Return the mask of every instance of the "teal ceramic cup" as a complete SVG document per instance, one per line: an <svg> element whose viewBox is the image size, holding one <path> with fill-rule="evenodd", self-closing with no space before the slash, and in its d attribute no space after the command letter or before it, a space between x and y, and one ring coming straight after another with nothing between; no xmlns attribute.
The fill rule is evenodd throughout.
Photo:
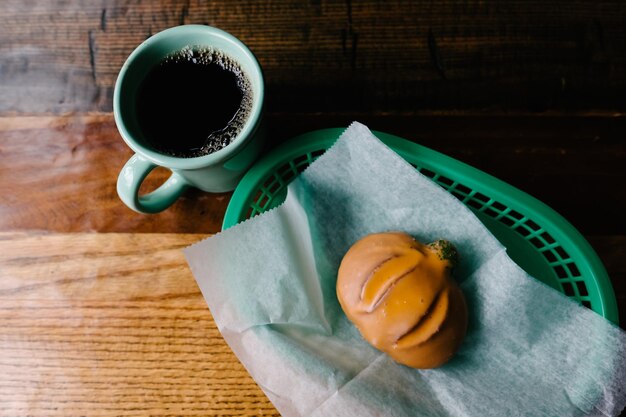
<svg viewBox="0 0 626 417"><path fill-rule="evenodd" d="M243 175L259 154L263 144L263 131L261 127L264 96L264 81L260 66L253 54L242 42L228 33L216 28L202 25L184 25L165 30L149 38L135 49L128 58L120 71L114 90L114 114L117 127L124 141L136 153L127 162L118 176L117 191L122 201L130 208L141 213L157 213L172 205L187 187L191 186L207 192L224 192L233 190ZM186 47L211 47L221 51L239 63L251 83L252 91L252 107L247 120L236 137L223 149L204 156L185 158L162 154L151 147L139 127L136 115L136 96L140 85L150 70L167 56ZM145 195L139 195L139 189L144 179L157 166L168 168L172 173L168 180L157 189ZM200 119L194 123L203 123Z"/></svg>

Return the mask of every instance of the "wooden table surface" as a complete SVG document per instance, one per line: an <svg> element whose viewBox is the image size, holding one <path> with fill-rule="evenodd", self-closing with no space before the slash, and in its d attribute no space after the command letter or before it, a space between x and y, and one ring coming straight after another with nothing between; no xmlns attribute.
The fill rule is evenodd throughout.
<svg viewBox="0 0 626 417"><path fill-rule="evenodd" d="M274 408L223 341L179 249L218 231L231 194L207 194L190 190L167 212L148 216L130 212L115 195L117 174L131 153L118 134L112 116L112 90L118 70L131 50L150 35L174 25L193 23L214 25L235 34L250 46L264 68L267 85L267 121L270 139L267 149L299 133L326 127L342 127L357 119L374 129L399 135L457 158L504 180L551 205L581 231L602 258L615 288L622 326L626 323L626 31L626 4L618 1L382 2L270 1L4 0L0 10L0 416L278 415ZM168 172L157 169L143 189L148 190L162 182Z"/></svg>

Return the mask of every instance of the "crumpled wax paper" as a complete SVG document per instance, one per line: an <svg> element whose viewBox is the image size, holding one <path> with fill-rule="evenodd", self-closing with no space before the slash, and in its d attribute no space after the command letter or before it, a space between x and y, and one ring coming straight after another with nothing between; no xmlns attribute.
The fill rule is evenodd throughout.
<svg viewBox="0 0 626 417"><path fill-rule="evenodd" d="M541 416L618 415L625 404L625 332L606 320L531 277L510 260L505 249L463 204L418 172L373 136L365 126L354 122L332 147L290 185L285 204L185 249L185 255L221 333L239 359L283 416ZM401 230L426 243L442 237L456 244L462 260L454 274L467 298L470 320L467 336L457 355L443 367L432 370L416 370L398 364L366 343L341 310L335 292L337 269L344 254L353 243L368 233Z"/></svg>

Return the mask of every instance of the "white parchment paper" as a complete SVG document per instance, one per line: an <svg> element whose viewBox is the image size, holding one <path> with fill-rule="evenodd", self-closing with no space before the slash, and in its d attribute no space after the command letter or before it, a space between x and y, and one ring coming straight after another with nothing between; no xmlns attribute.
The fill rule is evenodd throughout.
<svg viewBox="0 0 626 417"><path fill-rule="evenodd" d="M543 416L618 415L626 403L626 335L621 329L531 277L509 259L504 248L463 204L419 173L372 135L364 125L353 123L330 150L323 155L290 185L285 204L185 249L185 255L216 322L228 344L283 416ZM336 273L343 255L355 241L369 233L402 229L425 243L443 237L455 243L462 257L455 274L468 300L470 323L466 339L454 359L440 369L420 371L399 365L366 343L341 311L335 293Z"/></svg>

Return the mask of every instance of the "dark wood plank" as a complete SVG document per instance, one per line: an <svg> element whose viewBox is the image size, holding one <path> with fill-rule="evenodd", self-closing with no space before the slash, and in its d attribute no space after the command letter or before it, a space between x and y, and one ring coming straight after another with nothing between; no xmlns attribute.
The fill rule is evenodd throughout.
<svg viewBox="0 0 626 417"><path fill-rule="evenodd" d="M611 236L587 236L588 240L603 262L611 280L616 295L619 313L619 323L622 328L626 330L626 235L613 235Z"/></svg>
<svg viewBox="0 0 626 417"><path fill-rule="evenodd" d="M328 127L344 127L356 118L374 129L396 134L455 157L506 181L539 198L562 214L586 235L626 234L626 220L622 214L626 205L626 192L621 184L626 183L626 118L508 117L427 117L412 115L374 115L348 114L331 116L277 113L268 115L269 139L268 149L293 136L310 130ZM0 207L0 230L45 230L61 232L95 231L102 232L188 232L214 233L219 231L223 214L229 200L229 194L212 194L190 191L170 209L158 215L138 215L126 208L117 197L115 186L118 173L131 153L119 136L110 113L87 116L0 117L0 194L5 199ZM147 182L146 189L153 188L167 176L167 170L159 170Z"/></svg>
<svg viewBox="0 0 626 417"><path fill-rule="evenodd" d="M136 45L159 30L180 24L197 23L218 26L240 37L255 52L266 72L269 111L371 111L481 109L489 111L573 111L593 108L606 112L626 110L626 3L612 0L590 1L581 0L484 2L462 1L429 3L373 0L361 1L242 1L160 0L116 0L34 1L8 0L0 7L0 113L111 110L112 85L124 60Z"/></svg>

